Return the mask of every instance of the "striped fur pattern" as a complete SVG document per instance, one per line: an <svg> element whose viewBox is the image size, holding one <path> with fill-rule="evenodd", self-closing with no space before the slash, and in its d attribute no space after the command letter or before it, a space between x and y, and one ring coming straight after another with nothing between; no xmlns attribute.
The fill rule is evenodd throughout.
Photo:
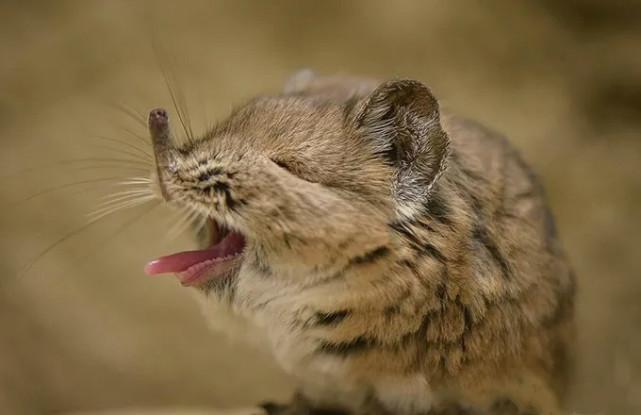
<svg viewBox="0 0 641 415"><path fill-rule="evenodd" d="M443 113L429 89L418 81L396 80L381 84L372 80L339 76L319 76L308 71L295 75L281 94L253 99L198 140L173 150L172 161L159 172L173 204L192 208L244 234L248 242L242 267L222 281L213 282L196 290L213 325L224 331L248 334L262 347L270 350L282 367L297 379L301 388L294 405L269 409L274 414L312 413L313 408L333 408L357 415L388 414L413 415L435 413L451 404L480 412L505 399L532 413L557 413L569 373L574 286L540 182L505 139L475 123Z"/></svg>

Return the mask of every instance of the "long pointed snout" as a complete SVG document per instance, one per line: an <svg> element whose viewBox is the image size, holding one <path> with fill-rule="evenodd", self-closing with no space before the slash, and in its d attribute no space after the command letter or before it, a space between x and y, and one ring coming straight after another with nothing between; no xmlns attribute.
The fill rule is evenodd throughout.
<svg viewBox="0 0 641 415"><path fill-rule="evenodd" d="M171 134L169 124L169 117L167 113L164 109L155 109L150 112L148 124L156 163L157 175L159 187L163 197L166 201L170 201L171 197L165 185L164 180L167 171L170 167L172 144Z"/></svg>

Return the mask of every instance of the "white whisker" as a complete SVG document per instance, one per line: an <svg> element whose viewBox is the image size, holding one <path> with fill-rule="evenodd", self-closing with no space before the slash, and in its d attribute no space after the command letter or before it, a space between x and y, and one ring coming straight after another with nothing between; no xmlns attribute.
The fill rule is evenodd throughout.
<svg viewBox="0 0 641 415"><path fill-rule="evenodd" d="M115 198L120 196L131 195L153 195L154 193L148 188L140 188L136 189L118 192L104 196L100 199L104 200L107 200Z"/></svg>
<svg viewBox="0 0 641 415"><path fill-rule="evenodd" d="M98 207L97 205L96 211L102 210L106 208L112 207L114 205L131 200L134 200L149 196L149 197L154 196L153 194L141 195L133 194L135 195L126 195L115 197L102 203Z"/></svg>
<svg viewBox="0 0 641 415"><path fill-rule="evenodd" d="M130 167L111 164L96 164L98 165L75 167L67 168L68 170L73 172L77 171L94 170L106 169L113 170L121 170L143 172L147 172L151 171L151 166L146 168L140 167Z"/></svg>
<svg viewBox="0 0 641 415"><path fill-rule="evenodd" d="M168 230L167 235L168 238L172 239L178 236L190 222L192 222L197 215L195 212L190 212L185 216L175 223L173 227Z"/></svg>
<svg viewBox="0 0 641 415"><path fill-rule="evenodd" d="M157 198L154 196L147 196L145 197L139 197L135 199L131 200L124 201L118 204L100 209L88 215L91 221L97 220L106 216L122 210L146 203Z"/></svg>
<svg viewBox="0 0 641 415"><path fill-rule="evenodd" d="M135 108L131 105L126 103L122 104L111 102L107 104L114 109L130 117L134 121L144 127L147 127L147 122L146 117Z"/></svg>
<svg viewBox="0 0 641 415"><path fill-rule="evenodd" d="M92 138L111 142L120 144L130 148L138 153L146 159L151 160L153 157L151 153L147 151L143 150L143 149L128 142L114 138L105 136L91 136Z"/></svg>
<svg viewBox="0 0 641 415"><path fill-rule="evenodd" d="M152 180L147 178L141 177L135 177L129 179L118 182L117 185L126 185L145 184L151 184Z"/></svg>
<svg viewBox="0 0 641 415"><path fill-rule="evenodd" d="M33 199L53 192L60 191L65 189L88 184L92 184L94 187L101 186L101 185L106 187L115 184L108 182L113 182L121 178L119 177L105 177L103 178L96 178L78 181L69 183L65 183L46 189L41 190L30 195L10 205L11 208L14 208L28 201Z"/></svg>
<svg viewBox="0 0 641 415"><path fill-rule="evenodd" d="M136 194L120 195L111 197L100 204L95 209L103 209L125 201L133 200L146 197L155 197L154 193L134 193Z"/></svg>
<svg viewBox="0 0 641 415"><path fill-rule="evenodd" d="M88 220L81 225L72 229L56 240L38 253L16 276L18 278L28 273L40 260L48 255L53 250L69 240L83 232L96 223L106 215ZM125 229L146 214L159 205L157 204L146 210L118 227L112 235L113 236ZM103 243L107 241L109 239L105 239Z"/></svg>
<svg viewBox="0 0 641 415"><path fill-rule="evenodd" d="M115 153L119 155L128 156L132 158L132 161L136 161L142 164L151 165L152 159L148 156L144 156L140 154L125 150L109 146L103 145L92 145L91 147L101 150Z"/></svg>
<svg viewBox="0 0 641 415"><path fill-rule="evenodd" d="M196 226L196 232L200 232L205 226L207 222L208 217L204 215L201 215L201 217L199 221Z"/></svg>
<svg viewBox="0 0 641 415"><path fill-rule="evenodd" d="M166 238L170 239L174 239L183 232L184 232L191 222L192 223L200 214L195 211L188 211L186 215L179 219L168 231L165 236Z"/></svg>

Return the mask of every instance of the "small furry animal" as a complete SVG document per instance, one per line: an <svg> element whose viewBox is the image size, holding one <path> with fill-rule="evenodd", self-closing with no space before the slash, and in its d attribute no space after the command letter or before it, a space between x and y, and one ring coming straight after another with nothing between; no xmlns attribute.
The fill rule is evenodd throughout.
<svg viewBox="0 0 641 415"><path fill-rule="evenodd" d="M546 204L541 182L504 138L475 123L440 111L438 101L421 81L402 79L385 82L346 76L323 76L306 70L293 75L282 93L252 99L199 138L179 146L172 141L167 112L152 110L149 124L157 165L154 175L155 190L171 205L195 211L202 248L162 257L147 264L147 273L176 273L183 285L195 287L214 326L226 331L245 331L274 355L279 364L298 381L299 389L291 405L264 404L268 414L426 415L457 408L466 413L516 413L559 414L570 371L575 281L563 253L552 216Z"/></svg>

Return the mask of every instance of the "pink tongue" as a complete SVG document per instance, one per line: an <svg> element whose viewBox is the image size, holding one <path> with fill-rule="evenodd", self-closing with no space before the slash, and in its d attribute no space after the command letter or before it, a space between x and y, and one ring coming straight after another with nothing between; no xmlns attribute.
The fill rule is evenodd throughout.
<svg viewBox="0 0 641 415"><path fill-rule="evenodd" d="M209 249L207 250L187 251L161 257L151 261L144 268L145 273L149 275L167 273L176 273L184 271L194 265L217 257L215 249Z"/></svg>
<svg viewBox="0 0 641 415"><path fill-rule="evenodd" d="M204 250L186 251L164 256L151 261L145 266L144 271L149 275L165 273L179 273L185 271L195 265L208 261L214 261L218 262L232 257L241 253L245 243L243 236L235 232L231 232L222 239L219 243L212 247Z"/></svg>

